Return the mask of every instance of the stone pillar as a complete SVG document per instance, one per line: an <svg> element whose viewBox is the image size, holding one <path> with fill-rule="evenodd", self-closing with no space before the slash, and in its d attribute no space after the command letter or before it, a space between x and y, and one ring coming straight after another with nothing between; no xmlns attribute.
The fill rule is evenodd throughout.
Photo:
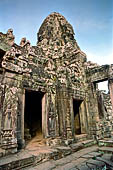
<svg viewBox="0 0 113 170"><path fill-rule="evenodd" d="M4 88L2 87L5 87L0 84L0 146L1 144L1 138L2 124L3 124L2 120L3 112L3 107L4 93Z"/></svg>
<svg viewBox="0 0 113 170"><path fill-rule="evenodd" d="M66 108L66 125L67 135L67 139L72 139L72 124L71 119L72 121L71 116L71 100L70 102L71 99L69 95L68 96L68 92L67 91L65 95L66 99L65 97L65 103L64 107Z"/></svg>
<svg viewBox="0 0 113 170"><path fill-rule="evenodd" d="M97 98L96 91L92 83L90 87L89 85L88 99L89 103L88 104L89 110L88 108L90 117L89 122L89 127L90 125L89 130L90 135L91 139L93 137L95 139L99 139L101 136L101 132L99 126L99 118L98 107Z"/></svg>
<svg viewBox="0 0 113 170"><path fill-rule="evenodd" d="M47 137L50 137L55 138L57 136L59 136L58 128L59 130L58 123L58 118L56 106L56 94L48 93L46 97L47 97L46 100L47 101L46 106L47 120Z"/></svg>
<svg viewBox="0 0 113 170"><path fill-rule="evenodd" d="M83 134L87 133L88 126L87 113L86 109L86 105L85 102L86 104L85 99L83 102L82 100L82 104L81 102L79 113L80 111L80 115L81 129L81 133Z"/></svg>
<svg viewBox="0 0 113 170"><path fill-rule="evenodd" d="M44 95L42 99L42 132L44 139L47 135L47 115L46 117L47 113L47 107L46 107L48 102L47 97L47 93L45 94Z"/></svg>
<svg viewBox="0 0 113 170"><path fill-rule="evenodd" d="M113 79L109 80L109 87L110 95L112 106L112 111L113 109Z"/></svg>
<svg viewBox="0 0 113 170"><path fill-rule="evenodd" d="M90 132L90 125L92 118L91 114L90 116L90 113L89 102L90 104L89 99L87 93L86 96L85 101L86 115L87 123L86 128L86 132L89 136Z"/></svg>
<svg viewBox="0 0 113 170"><path fill-rule="evenodd" d="M60 136L64 139L70 139L68 138L72 139L72 130L71 119L72 121L71 114L71 100L65 87L64 87L57 89L57 108L59 119L59 130Z"/></svg>
<svg viewBox="0 0 113 170"><path fill-rule="evenodd" d="M44 136L49 139L46 140L46 144L48 145L52 145L54 146L61 143L60 135L59 130L60 125L59 122L59 116L57 110L58 110L58 106L56 100L57 102L56 97L56 93L46 93L45 100L45 123L44 127L45 131L44 129L46 135Z"/></svg>
<svg viewBox="0 0 113 170"><path fill-rule="evenodd" d="M2 148L6 150L8 152L12 152L12 153L17 151L17 132L16 134L17 126L17 112L18 100L18 96L17 98L18 91L17 93L18 89L15 87L9 87L7 84L5 88L5 93L3 105L3 110L2 123L3 121L2 128L2 138L1 142Z"/></svg>
<svg viewBox="0 0 113 170"><path fill-rule="evenodd" d="M18 92L18 101L17 116L17 139L18 149L20 149L24 148L25 144L24 135L24 114L25 100L25 90L20 89Z"/></svg>
<svg viewBox="0 0 113 170"><path fill-rule="evenodd" d="M63 102L63 98L62 100L63 95L61 91L57 91L57 109L59 120L59 135L62 137L66 137L66 128L65 121L65 117L63 109L64 103Z"/></svg>

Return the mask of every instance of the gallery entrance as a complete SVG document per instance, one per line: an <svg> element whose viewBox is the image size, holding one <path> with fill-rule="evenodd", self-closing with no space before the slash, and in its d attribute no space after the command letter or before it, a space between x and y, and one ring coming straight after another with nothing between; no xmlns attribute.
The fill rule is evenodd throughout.
<svg viewBox="0 0 113 170"><path fill-rule="evenodd" d="M43 138L42 133L42 100L44 96L44 93L35 91L26 90L25 93L25 100L24 117L24 138L27 144L27 141L29 141L35 137L36 138L38 139L36 140L41 140Z"/></svg>
<svg viewBox="0 0 113 170"><path fill-rule="evenodd" d="M74 119L74 125L75 135L80 135L81 133L81 125L80 114L81 108L80 108L82 101L83 100L79 100L73 99L73 105Z"/></svg>

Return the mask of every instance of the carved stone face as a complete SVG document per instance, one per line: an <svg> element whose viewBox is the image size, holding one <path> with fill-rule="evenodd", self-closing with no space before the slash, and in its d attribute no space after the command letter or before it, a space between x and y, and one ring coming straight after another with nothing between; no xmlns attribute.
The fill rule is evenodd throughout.
<svg viewBox="0 0 113 170"><path fill-rule="evenodd" d="M73 39L74 35L74 32L72 27L64 17L58 13L53 13L49 15L44 21L42 25L39 30L38 36L38 40L39 42L43 40L44 39L54 39L61 38L65 41L67 41L67 39Z"/></svg>

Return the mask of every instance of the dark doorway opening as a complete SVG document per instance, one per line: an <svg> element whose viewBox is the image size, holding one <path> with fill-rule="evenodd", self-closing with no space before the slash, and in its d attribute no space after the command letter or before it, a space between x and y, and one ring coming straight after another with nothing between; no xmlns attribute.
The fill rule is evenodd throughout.
<svg viewBox="0 0 113 170"><path fill-rule="evenodd" d="M24 137L26 141L30 140L31 139L36 136L37 136L37 138L43 137L42 136L42 99L44 95L44 93L35 91L30 91L26 90L25 93L25 102L24 119Z"/></svg>
<svg viewBox="0 0 113 170"><path fill-rule="evenodd" d="M74 119L74 124L75 134L77 135L81 134L81 128L80 115L80 106L82 102L83 101L79 100L73 99L73 105Z"/></svg>

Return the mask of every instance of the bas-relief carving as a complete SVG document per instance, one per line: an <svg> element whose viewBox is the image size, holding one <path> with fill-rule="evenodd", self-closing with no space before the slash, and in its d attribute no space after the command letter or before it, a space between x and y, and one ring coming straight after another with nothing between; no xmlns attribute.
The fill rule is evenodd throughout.
<svg viewBox="0 0 113 170"><path fill-rule="evenodd" d="M54 136L55 134L55 115L54 111L53 104L54 103L50 102L50 107L48 113L49 111L48 116L48 120L49 134L50 136Z"/></svg>
<svg viewBox="0 0 113 170"><path fill-rule="evenodd" d="M14 145L17 140L16 139L16 130L17 122L16 124L17 118L17 114L16 116L17 110L17 103L18 97L16 96L17 90L17 88L13 87L12 88L6 85L5 90L5 94L3 104L3 115L2 119L3 123L2 132L2 138L3 148L5 144L9 145L8 147L10 147L10 144L12 145L12 144L14 140Z"/></svg>

